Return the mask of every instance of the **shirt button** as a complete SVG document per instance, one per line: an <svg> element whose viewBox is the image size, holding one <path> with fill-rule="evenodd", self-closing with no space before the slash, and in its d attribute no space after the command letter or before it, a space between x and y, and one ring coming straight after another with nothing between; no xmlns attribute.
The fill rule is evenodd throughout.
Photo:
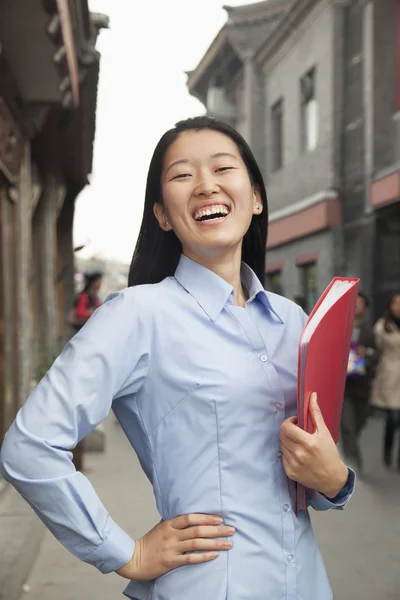
<svg viewBox="0 0 400 600"><path fill-rule="evenodd" d="M280 459L282 456L282 452L283 451L279 450L276 452L276 456Z"/></svg>
<svg viewBox="0 0 400 600"><path fill-rule="evenodd" d="M288 555L287 558L287 562L290 563L294 562L294 556L292 555Z"/></svg>
<svg viewBox="0 0 400 600"><path fill-rule="evenodd" d="M286 512L289 512L290 508L288 504L284 504L283 506L283 510Z"/></svg>
<svg viewBox="0 0 400 600"><path fill-rule="evenodd" d="M263 353L260 357L260 360L263 362L267 362L268 360L268 356L264 354Z"/></svg>
<svg viewBox="0 0 400 600"><path fill-rule="evenodd" d="M280 402L276 402L276 408L279 410L281 410L283 406L284 405Z"/></svg>

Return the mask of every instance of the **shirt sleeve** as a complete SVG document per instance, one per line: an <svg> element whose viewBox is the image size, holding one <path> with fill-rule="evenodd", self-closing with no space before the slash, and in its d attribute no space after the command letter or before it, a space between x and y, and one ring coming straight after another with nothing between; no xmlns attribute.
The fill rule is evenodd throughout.
<svg viewBox="0 0 400 600"><path fill-rule="evenodd" d="M113 521L86 477L74 468L71 451L81 439L107 417L113 401L117 402L120 397L137 393L146 377L149 363L148 335L140 311L133 300L132 288L115 295L97 310L85 326L66 346L52 367L20 410L5 438L0 455L0 467L4 477L12 483L58 540L78 558L95 566L103 573L114 571L128 562L132 557L135 545L133 540Z"/></svg>
<svg viewBox="0 0 400 600"><path fill-rule="evenodd" d="M335 498L331 499L321 493L314 490L307 490L307 504L318 511L322 511L330 509L343 509L351 499L354 493L356 476L352 469L348 468L348 478L345 485Z"/></svg>

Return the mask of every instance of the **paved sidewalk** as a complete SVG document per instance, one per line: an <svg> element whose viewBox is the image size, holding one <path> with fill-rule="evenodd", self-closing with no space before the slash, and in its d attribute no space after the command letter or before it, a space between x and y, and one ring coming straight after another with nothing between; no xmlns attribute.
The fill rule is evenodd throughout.
<svg viewBox="0 0 400 600"><path fill-rule="evenodd" d="M373 419L363 437L363 445L366 458L366 479L358 483L356 494L353 500L344 512L313 513L313 522L326 562L333 588L335 600L400 600L400 475L384 470L380 462L380 450L382 435L382 421ZM153 498L152 490L142 474L139 463L130 448L121 430L110 418L106 425L107 435L107 447L105 455L90 455L86 457L87 474L113 517L135 539L151 528L159 519ZM114 600L119 599L126 582L114 574L103 576L92 567L78 561L63 549L50 534L46 534L38 559L28 582L31 591L23 594L23 600Z"/></svg>

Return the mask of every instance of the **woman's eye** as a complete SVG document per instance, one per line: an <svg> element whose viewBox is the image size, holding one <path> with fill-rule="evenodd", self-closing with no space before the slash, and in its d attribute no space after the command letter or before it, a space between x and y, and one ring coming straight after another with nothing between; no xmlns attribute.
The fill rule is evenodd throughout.
<svg viewBox="0 0 400 600"><path fill-rule="evenodd" d="M176 176L172 178L175 179L181 179L185 178L190 177L190 174L186 173L181 173L183 174L176 175Z"/></svg>
<svg viewBox="0 0 400 600"><path fill-rule="evenodd" d="M233 170L234 168L235 167L225 166L227 167L222 167L217 169L216 172L221 172L229 170Z"/></svg>

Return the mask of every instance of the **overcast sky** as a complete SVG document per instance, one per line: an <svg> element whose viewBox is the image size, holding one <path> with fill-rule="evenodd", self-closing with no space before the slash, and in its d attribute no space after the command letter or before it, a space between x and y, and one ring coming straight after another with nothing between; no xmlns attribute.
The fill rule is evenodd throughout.
<svg viewBox="0 0 400 600"><path fill-rule="evenodd" d="M89 0L91 11L106 13L110 18L111 28L101 32L97 46L102 55L97 114L97 128L91 185L86 188L77 200L74 238L76 245L87 243L87 247L81 252L81 256L102 256L130 262L141 221L146 177L150 159L155 146L162 134L178 120L204 113L204 107L187 92L185 71L195 68L227 17L222 7L225 3L232 6L250 3L250 0L168 0L143 1L139 0Z"/></svg>

